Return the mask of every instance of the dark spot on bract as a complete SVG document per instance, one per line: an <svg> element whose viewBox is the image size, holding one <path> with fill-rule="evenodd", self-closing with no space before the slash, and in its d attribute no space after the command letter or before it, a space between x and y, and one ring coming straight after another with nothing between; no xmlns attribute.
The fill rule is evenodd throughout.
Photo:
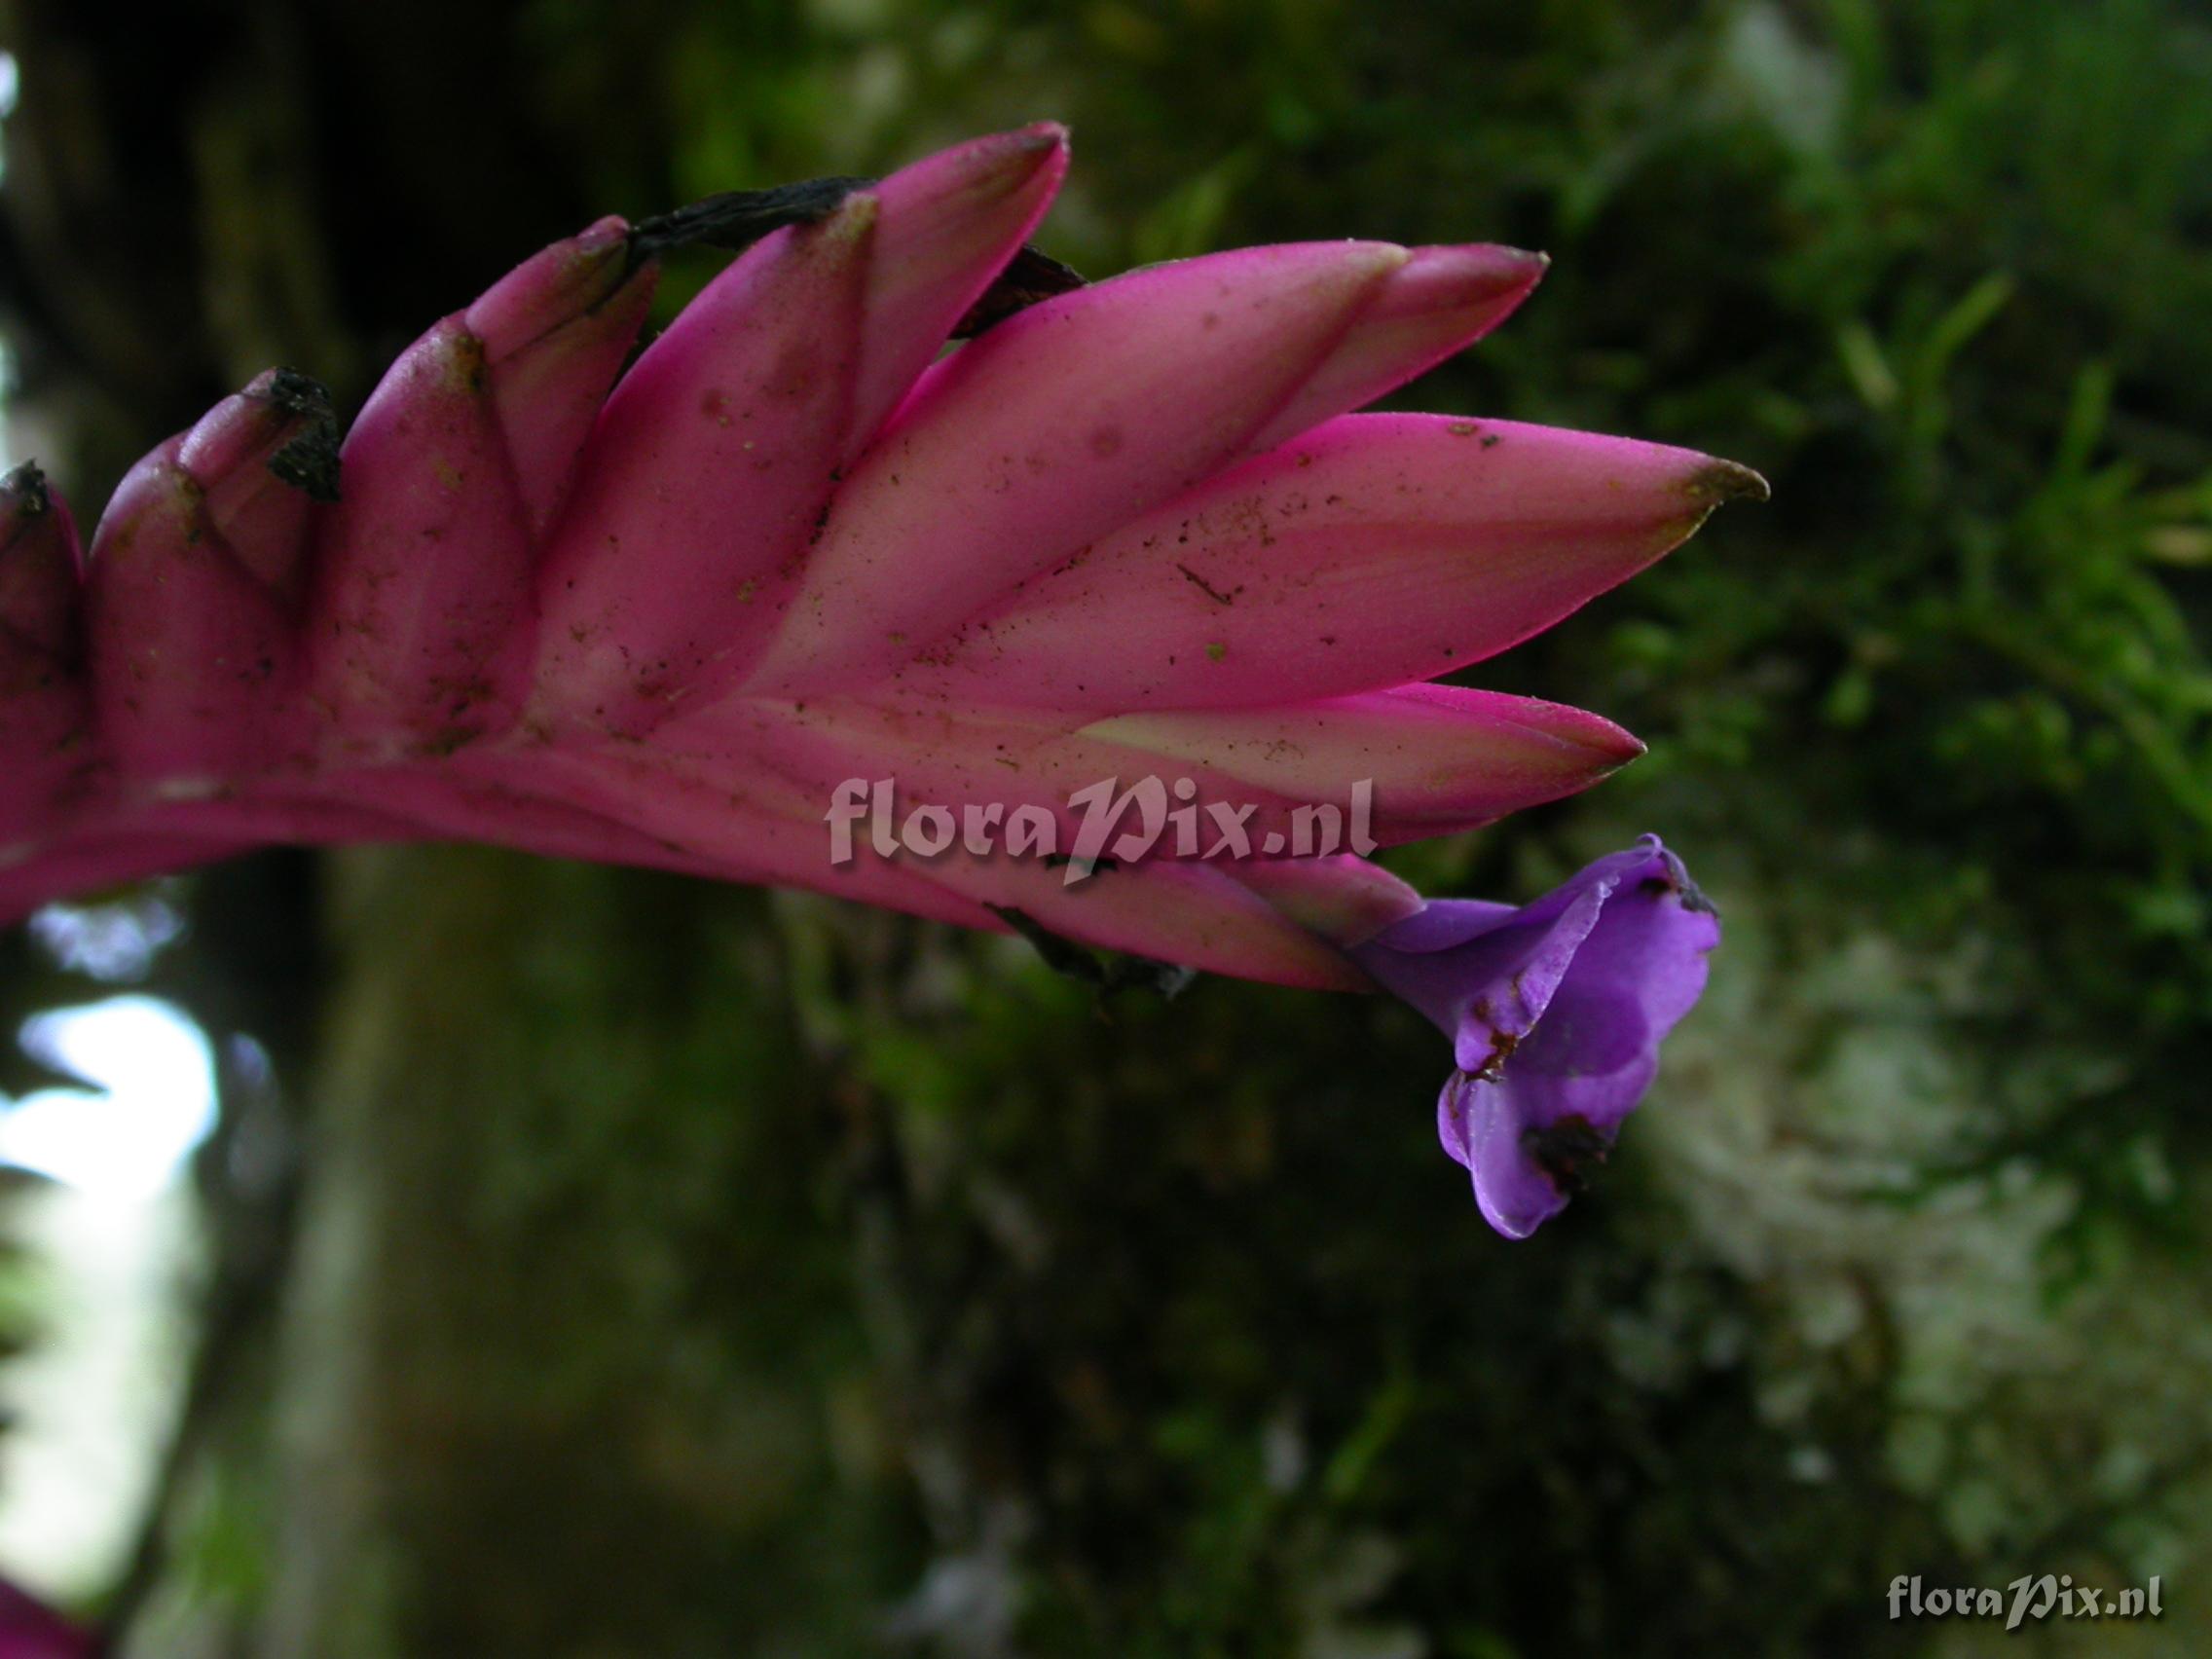
<svg viewBox="0 0 2212 1659"><path fill-rule="evenodd" d="M15 497L15 510L19 517L27 519L40 517L51 511L51 496L47 480L41 468L35 462L25 461L0 477L0 487Z"/></svg>
<svg viewBox="0 0 2212 1659"><path fill-rule="evenodd" d="M281 367L272 373L266 394L272 404L300 424L298 430L269 458L267 464L272 474L284 484L302 490L311 499L331 504L340 499L340 449L343 435L327 389L309 376Z"/></svg>
<svg viewBox="0 0 2212 1659"><path fill-rule="evenodd" d="M1237 593L1242 591L1242 584L1227 592L1217 589L1197 571L1187 565L1178 563L1176 567L1181 573L1216 604L1225 607L1232 606Z"/></svg>
<svg viewBox="0 0 2212 1659"><path fill-rule="evenodd" d="M670 249L702 244L739 252L769 233L790 225L813 223L827 217L853 192L874 181L852 176L830 176L760 190L722 193L641 222L630 233L628 264L631 270Z"/></svg>
<svg viewBox="0 0 2212 1659"><path fill-rule="evenodd" d="M1030 246L1024 244L951 331L952 340L975 338L1030 306L1088 285L1086 278L1072 269Z"/></svg>

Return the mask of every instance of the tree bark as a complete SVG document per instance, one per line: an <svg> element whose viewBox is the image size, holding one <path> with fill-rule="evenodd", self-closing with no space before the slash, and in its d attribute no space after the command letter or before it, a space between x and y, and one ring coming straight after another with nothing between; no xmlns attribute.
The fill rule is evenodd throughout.
<svg viewBox="0 0 2212 1659"><path fill-rule="evenodd" d="M460 849L349 857L336 930L347 968L335 988L282 1376L280 1548L261 1653L352 1659L423 1654L647 1655L723 1652L734 1631L779 1632L818 1652L866 1626L866 1547L885 1508L864 1469L840 1471L821 1406L864 1386L848 1298L839 1208L809 1180L838 1140L796 1037L761 896Z"/></svg>

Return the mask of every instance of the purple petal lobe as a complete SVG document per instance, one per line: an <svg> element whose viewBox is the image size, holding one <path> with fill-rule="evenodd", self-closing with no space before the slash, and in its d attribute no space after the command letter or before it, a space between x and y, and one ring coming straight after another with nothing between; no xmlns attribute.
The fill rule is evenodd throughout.
<svg viewBox="0 0 2212 1659"><path fill-rule="evenodd" d="M1439 1096L1438 1128L1446 1152L1469 1169L1485 1218L1505 1236L1525 1237L1579 1190L1655 1077L1659 1043L1695 1003L1706 982L1708 953L1718 943L1718 918L1655 836L1595 863L1554 892L1520 909L1475 901L1435 902L1350 952L1375 978L1421 1011L1453 1039L1456 1069Z"/></svg>

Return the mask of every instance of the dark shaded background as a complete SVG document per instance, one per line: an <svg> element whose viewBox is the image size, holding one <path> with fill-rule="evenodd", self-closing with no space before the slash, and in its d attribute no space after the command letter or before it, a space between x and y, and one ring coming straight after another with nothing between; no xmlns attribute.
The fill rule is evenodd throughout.
<svg viewBox="0 0 2212 1659"><path fill-rule="evenodd" d="M1 255L18 412L54 434L49 467L89 505L135 456L272 361L315 371L350 409L404 342L546 240L719 189L886 167L968 132L1056 115L1076 129L1078 168L1042 245L1091 274L1242 241L1351 235L1546 247L1554 273L1505 333L1423 382L1410 402L1688 443L1764 470L1775 503L1731 511L1660 570L1469 679L1601 709L1653 748L1594 796L1394 861L1426 889L1525 897L1642 829L1665 831L1728 917L1713 988L1598 1192L1529 1244L1492 1237L1430 1131L1443 1046L1399 1008L1210 981L1177 1003L1095 1002L1013 945L816 901L461 850L262 856L180 888L191 931L152 967L151 988L275 1055L274 1084L234 1045L224 1126L199 1169L215 1238L179 1445L137 1564L114 1594L136 1654L339 1658L859 1653L1385 1656L2208 1650L2206 1083L2212 1075L2212 29L2180 0L1801 0L1797 3L860 0L203 3L144 10L16 0ZM1891 1625L1890 1577L1999 1586L2028 1570L2115 1585L2165 1575L2158 1627ZM0 940L0 1016L94 995L18 936Z"/></svg>

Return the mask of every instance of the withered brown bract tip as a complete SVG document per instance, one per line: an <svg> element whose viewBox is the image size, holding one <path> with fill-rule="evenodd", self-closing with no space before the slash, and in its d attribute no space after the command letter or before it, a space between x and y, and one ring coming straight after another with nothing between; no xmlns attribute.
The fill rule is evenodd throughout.
<svg viewBox="0 0 2212 1659"><path fill-rule="evenodd" d="M1771 489L1763 476L1751 468L1727 461L1715 461L1691 479L1690 490L1694 497L1716 503L1741 499L1763 502L1770 498Z"/></svg>

